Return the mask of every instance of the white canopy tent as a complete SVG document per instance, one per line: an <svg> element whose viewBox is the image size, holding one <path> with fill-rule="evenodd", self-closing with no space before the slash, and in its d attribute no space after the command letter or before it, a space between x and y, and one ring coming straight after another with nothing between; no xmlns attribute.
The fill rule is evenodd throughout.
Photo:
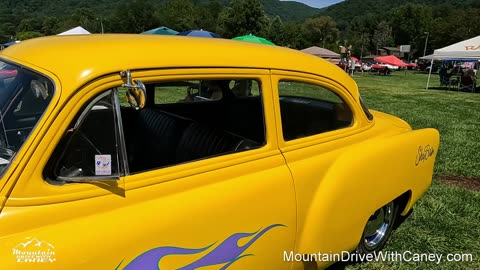
<svg viewBox="0 0 480 270"><path fill-rule="evenodd" d="M466 40L450 45L446 47L435 50L433 54L428 56L425 56L424 59L431 60L431 64L426 89L428 89L434 60L456 60L460 61L463 60L467 61L478 60L480 59L480 36L478 36L473 38Z"/></svg>
<svg viewBox="0 0 480 270"><path fill-rule="evenodd" d="M78 35L87 34L91 34L91 33L80 26L76 27L66 31L59 34L57 35Z"/></svg>
<svg viewBox="0 0 480 270"><path fill-rule="evenodd" d="M449 46L439 49L435 50L433 55L435 60L436 59L480 59L480 36L478 36L473 38L459 42Z"/></svg>
<svg viewBox="0 0 480 270"><path fill-rule="evenodd" d="M419 57L419 59L424 60L433 60L434 58L433 54L429 54L431 55L422 56L424 57Z"/></svg>

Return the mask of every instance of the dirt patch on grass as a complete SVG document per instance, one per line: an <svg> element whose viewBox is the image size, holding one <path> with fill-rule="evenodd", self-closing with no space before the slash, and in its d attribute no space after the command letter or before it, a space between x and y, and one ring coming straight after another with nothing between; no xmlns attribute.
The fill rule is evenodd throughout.
<svg viewBox="0 0 480 270"><path fill-rule="evenodd" d="M473 177L453 176L440 176L436 178L438 179L444 183L458 186L463 187L469 190L480 191L480 177Z"/></svg>

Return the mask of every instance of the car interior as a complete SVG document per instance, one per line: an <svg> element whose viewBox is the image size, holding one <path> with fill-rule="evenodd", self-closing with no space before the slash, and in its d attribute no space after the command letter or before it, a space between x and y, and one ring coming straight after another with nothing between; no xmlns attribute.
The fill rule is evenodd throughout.
<svg viewBox="0 0 480 270"><path fill-rule="evenodd" d="M1 129L6 133L0 135L3 137L1 146L16 151L21 147L32 130L43 114L49 103L53 95L53 84L48 80L27 70L22 70L19 72L13 66L5 65L0 71L9 71L8 76L4 75L0 78L0 97Z"/></svg>
<svg viewBox="0 0 480 270"><path fill-rule="evenodd" d="M153 84L146 84L147 101L145 107L139 110L133 110L127 106L121 109L130 173L133 173L218 155L246 150L259 147L265 144L265 133L263 111L260 96L247 95L241 96L234 96L231 86L235 83L230 80L216 80L207 82L203 81L195 85L190 82L168 82ZM172 89L187 89L184 93L185 98L169 103L164 103L155 95L162 91L172 91Z"/></svg>
<svg viewBox="0 0 480 270"><path fill-rule="evenodd" d="M263 147L266 142L264 116L260 82L256 80L234 79L230 80L208 80L173 81L142 84L144 91L138 91L120 87L116 89L120 103L121 120L129 170L132 174L196 160ZM98 177L93 157L106 154L111 156L111 173L119 173L122 162L114 142L119 140L114 124L114 99L113 91L108 91L87 104L70 126L69 130L55 150L54 157L47 166L53 169L46 170L47 178L60 180L75 177ZM352 121L351 110L343 103L336 102L300 96L280 95L280 103L283 133L285 141L317 134L349 126ZM143 93L143 97L135 97L135 93Z"/></svg>
<svg viewBox="0 0 480 270"><path fill-rule="evenodd" d="M351 125L352 114L349 108L343 103L335 103L322 100L317 100L309 98L294 96L280 96L280 105L282 122L283 136L286 141L331 131L347 127Z"/></svg>

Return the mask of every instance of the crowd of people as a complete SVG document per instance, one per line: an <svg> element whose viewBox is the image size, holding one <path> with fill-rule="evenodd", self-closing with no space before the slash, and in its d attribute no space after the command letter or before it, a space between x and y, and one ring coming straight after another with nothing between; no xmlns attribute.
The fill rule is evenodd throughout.
<svg viewBox="0 0 480 270"><path fill-rule="evenodd" d="M448 64L443 64L439 71L440 82L441 86L445 86L449 87L452 86L457 87L461 90L468 90L472 91L472 92L476 90L476 84L477 80L476 71L471 68L464 69L461 65L455 65L450 69Z"/></svg>

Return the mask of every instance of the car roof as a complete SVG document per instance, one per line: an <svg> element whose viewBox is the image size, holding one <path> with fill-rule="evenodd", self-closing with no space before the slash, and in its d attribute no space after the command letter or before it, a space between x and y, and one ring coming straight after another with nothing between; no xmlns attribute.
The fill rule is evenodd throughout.
<svg viewBox="0 0 480 270"><path fill-rule="evenodd" d="M299 51L278 46L264 45L240 41L235 41L226 39L138 34L93 34L91 35L52 36L32 39L11 46L0 53L1 57L29 66L42 68L54 74L58 77L62 84L62 92L74 91L79 87L95 78L107 74L129 69L131 70L176 67L187 68L192 67L230 67L275 69L297 71L315 74L333 79L346 88L357 101L358 99L358 87L351 77L342 70L329 62L320 58Z"/></svg>

